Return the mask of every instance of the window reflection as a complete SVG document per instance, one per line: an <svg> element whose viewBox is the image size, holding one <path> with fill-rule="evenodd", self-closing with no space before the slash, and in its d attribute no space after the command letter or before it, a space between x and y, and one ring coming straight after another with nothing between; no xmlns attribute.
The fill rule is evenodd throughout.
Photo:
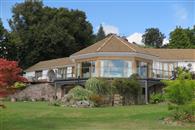
<svg viewBox="0 0 195 130"><path fill-rule="evenodd" d="M82 77L85 78L94 77L95 75L95 61L92 61L88 62L84 62L83 61L81 70L82 72Z"/></svg>
<svg viewBox="0 0 195 130"><path fill-rule="evenodd" d="M119 60L102 60L101 63L101 69L100 76L103 77L129 77L132 73L132 65L131 61Z"/></svg>
<svg viewBox="0 0 195 130"><path fill-rule="evenodd" d="M148 66L146 62L142 62L138 61L137 64L137 71L138 75L142 78L147 78L148 74Z"/></svg>
<svg viewBox="0 0 195 130"><path fill-rule="evenodd" d="M168 63L164 63L164 77L162 78L169 78L169 64Z"/></svg>

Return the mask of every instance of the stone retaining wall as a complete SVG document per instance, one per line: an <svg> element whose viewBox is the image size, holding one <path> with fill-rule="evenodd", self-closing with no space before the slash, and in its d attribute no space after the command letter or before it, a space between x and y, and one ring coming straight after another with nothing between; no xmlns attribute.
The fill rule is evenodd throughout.
<svg viewBox="0 0 195 130"><path fill-rule="evenodd" d="M48 83L41 83L43 84L38 84L30 85L26 88L25 89L18 92L11 96L11 98L15 98L17 100L33 100L31 101L38 100L50 100L54 98L55 96L55 88L51 85Z"/></svg>

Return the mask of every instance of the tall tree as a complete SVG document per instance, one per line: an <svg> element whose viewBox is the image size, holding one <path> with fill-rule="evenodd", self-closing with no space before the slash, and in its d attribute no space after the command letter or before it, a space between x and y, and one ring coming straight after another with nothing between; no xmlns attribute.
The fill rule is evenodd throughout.
<svg viewBox="0 0 195 130"><path fill-rule="evenodd" d="M104 32L102 24L100 24L100 26L96 36L96 41L99 41L105 38L106 36L105 32Z"/></svg>
<svg viewBox="0 0 195 130"><path fill-rule="evenodd" d="M3 26L1 19L0 20L0 58L6 58L7 56L7 32L5 28Z"/></svg>
<svg viewBox="0 0 195 130"><path fill-rule="evenodd" d="M192 28L191 30L190 28L184 29L190 41L192 49L193 48L195 48L195 24Z"/></svg>
<svg viewBox="0 0 195 130"><path fill-rule="evenodd" d="M163 43L163 38L164 40L165 36L163 33L162 34L158 28L150 28L146 29L144 34L142 36L142 42L147 46L158 48L159 48L161 47Z"/></svg>
<svg viewBox="0 0 195 130"><path fill-rule="evenodd" d="M170 40L169 40L170 42L168 46L170 48L191 48L192 46L189 35L190 35L188 30L182 29L181 27L177 27L175 30L170 33Z"/></svg>
<svg viewBox="0 0 195 130"><path fill-rule="evenodd" d="M23 3L17 4L13 7L12 11L13 15L9 22L12 31L10 36L12 41L10 41L17 50L16 59L18 59L20 64L24 68L25 68L41 60L46 60L54 58L66 57L79 50L88 46L92 43L93 37L92 25L86 20L86 16L84 12L77 10L71 10L64 8L54 8L43 6L43 2L31 0Z"/></svg>

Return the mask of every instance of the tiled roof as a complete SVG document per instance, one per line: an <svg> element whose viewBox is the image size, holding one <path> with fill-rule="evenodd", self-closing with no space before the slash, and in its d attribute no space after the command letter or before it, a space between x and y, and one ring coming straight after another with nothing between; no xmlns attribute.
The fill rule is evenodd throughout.
<svg viewBox="0 0 195 130"><path fill-rule="evenodd" d="M54 59L45 61L41 61L25 70L27 72L40 70L49 69L58 68L63 67L68 65L72 65L73 63L70 58L57 58L59 59Z"/></svg>
<svg viewBox="0 0 195 130"><path fill-rule="evenodd" d="M157 49L147 48L145 49L149 52L148 53L158 56L160 60L194 60L195 62L195 49Z"/></svg>
<svg viewBox="0 0 195 130"><path fill-rule="evenodd" d="M70 56L75 56L84 54L100 52L136 52L145 53L146 55L147 51L143 48L136 46L138 45L132 44L131 44L127 41L122 38L115 35L110 35L112 36L109 36L102 40L92 45L77 52Z"/></svg>
<svg viewBox="0 0 195 130"><path fill-rule="evenodd" d="M130 43L122 38L115 35L111 35L100 41L86 48L73 54L72 56L74 56L91 53L102 52L137 52L139 53L151 55L159 57L159 59L168 60L189 60L195 60L195 49L160 49L148 48L144 48L132 43Z"/></svg>

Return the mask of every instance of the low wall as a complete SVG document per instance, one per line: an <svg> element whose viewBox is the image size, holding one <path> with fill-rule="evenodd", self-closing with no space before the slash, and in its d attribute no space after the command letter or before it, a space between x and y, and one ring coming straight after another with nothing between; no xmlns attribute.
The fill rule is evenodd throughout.
<svg viewBox="0 0 195 130"><path fill-rule="evenodd" d="M24 89L18 92L11 96L11 98L15 98L17 100L49 100L54 98L55 96L55 90L54 86L53 86L48 83L43 83L39 84L36 84L30 85Z"/></svg>

